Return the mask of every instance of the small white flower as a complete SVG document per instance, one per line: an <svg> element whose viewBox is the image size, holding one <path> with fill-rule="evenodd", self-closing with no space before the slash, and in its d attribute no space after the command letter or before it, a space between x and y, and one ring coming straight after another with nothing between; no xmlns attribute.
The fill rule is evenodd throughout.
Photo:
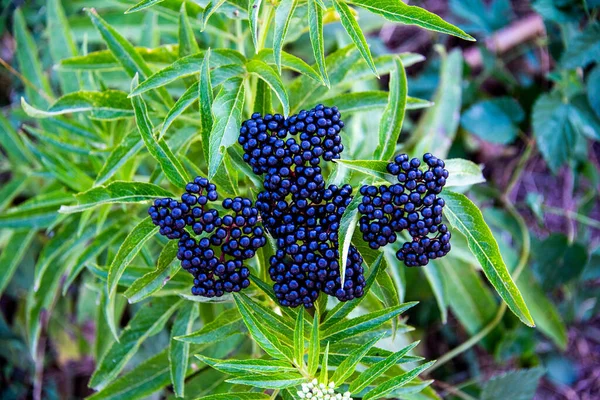
<svg viewBox="0 0 600 400"><path fill-rule="evenodd" d="M335 387L335 383L332 381L330 381L328 386L330 389L334 389Z"/></svg>
<svg viewBox="0 0 600 400"><path fill-rule="evenodd" d="M305 397L305 393L302 391L298 391L297 394L299 398L304 399Z"/></svg>

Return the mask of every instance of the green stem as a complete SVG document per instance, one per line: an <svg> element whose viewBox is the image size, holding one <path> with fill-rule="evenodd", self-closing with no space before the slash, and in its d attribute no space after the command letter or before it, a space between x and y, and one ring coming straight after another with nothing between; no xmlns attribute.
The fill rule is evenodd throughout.
<svg viewBox="0 0 600 400"><path fill-rule="evenodd" d="M542 205L543 210L552 214L562 216L573 219L585 225L592 227L596 229L600 229L600 221L593 219L570 210L565 210L555 207Z"/></svg>

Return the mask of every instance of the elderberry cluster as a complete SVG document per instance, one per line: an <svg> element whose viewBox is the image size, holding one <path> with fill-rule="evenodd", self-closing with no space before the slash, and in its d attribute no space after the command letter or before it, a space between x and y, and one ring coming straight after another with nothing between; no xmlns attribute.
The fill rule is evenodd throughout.
<svg viewBox="0 0 600 400"><path fill-rule="evenodd" d="M196 177L193 181L187 184L180 202L169 198L157 199L148 211L153 223L160 228L159 232L168 238L178 240L178 250L177 257L181 262L182 268L194 275L193 294L208 297L221 297L224 293L237 292L249 286L249 278L250 272L244 261L254 257L256 251L266 244L265 232L259 224L258 210L249 199L240 197L224 199L221 203L222 213L210 204L216 202L219 197L216 186L203 177Z"/></svg>
<svg viewBox="0 0 600 400"><path fill-rule="evenodd" d="M257 113L244 122L240 130L239 142L244 149L244 159L253 169L256 174L263 175L263 190L258 195L256 203L264 225L276 241L277 250L270 260L269 274L274 283L274 291L281 305L295 307L302 305L311 308L321 292L337 297L342 302L364 295L363 260L356 248L351 246L348 254L344 281L342 285L338 235L341 217L352 199L352 188L348 185L339 186L334 185L326 186L322 173L322 163L339 158L343 148L340 132L344 125L337 108L318 105L313 110L303 111L286 119L279 114L263 116Z"/></svg>
<svg viewBox="0 0 600 400"><path fill-rule="evenodd" d="M363 197L362 202L357 208L362 215L359 222L363 238L373 250L398 240L397 235L406 229L413 241L404 243L395 256L409 266L426 266L430 260L445 256L451 249L450 241L451 235L446 225L441 222L445 200L438 196L446 183L448 172L443 161L428 153L423 156L424 169L421 161L417 158L410 159L406 154L399 154L387 167L388 172L397 177L398 183L390 185L374 186L364 186L359 190Z"/></svg>

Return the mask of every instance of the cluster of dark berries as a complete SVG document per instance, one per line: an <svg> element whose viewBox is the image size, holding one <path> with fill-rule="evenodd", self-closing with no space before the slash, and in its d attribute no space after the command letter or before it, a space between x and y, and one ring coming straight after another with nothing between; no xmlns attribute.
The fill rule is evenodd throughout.
<svg viewBox="0 0 600 400"><path fill-rule="evenodd" d="M263 175L264 190L258 194L256 204L264 225L276 241L277 250L270 260L269 274L274 283L274 291L281 305L295 307L302 305L311 308L321 292L337 297L342 302L364 295L363 259L352 245L348 254L344 282L342 283L338 235L340 220L346 208L352 200L352 188L348 185L326 187L321 168L323 163L339 158L343 148L340 132L344 125L337 108L318 105L313 110L303 111L286 119L280 115L265 115L255 114L241 126L239 141L244 150L244 159L253 169L256 174Z"/></svg>
<svg viewBox="0 0 600 400"><path fill-rule="evenodd" d="M193 294L208 297L219 297L228 292L238 292L250 284L249 278L250 272L244 261L254 257L256 251L266 244L265 232L259 224L259 212L250 199L240 197L223 199L221 205L224 212L221 213L210 205L218 200L216 186L203 177L196 177L193 182L188 183L180 201L168 198L155 200L154 205L147 209L153 223L160 228L160 233L170 239L178 239L178 250L177 257L181 262L182 267L194 276Z"/></svg>
<svg viewBox="0 0 600 400"><path fill-rule="evenodd" d="M388 172L397 177L398 183L392 185L372 186L363 186L359 192L364 196L358 210L362 215L359 222L363 238L374 250L397 240L397 234L406 229L412 238L412 242L406 242L397 253L397 258L409 266L418 266L427 265L429 260L445 256L450 250L450 233L446 225L442 223L442 215L445 202L439 195L445 185L448 174L443 161L428 153L423 156L424 166L418 158L410 158L405 154L398 155L387 167Z"/></svg>

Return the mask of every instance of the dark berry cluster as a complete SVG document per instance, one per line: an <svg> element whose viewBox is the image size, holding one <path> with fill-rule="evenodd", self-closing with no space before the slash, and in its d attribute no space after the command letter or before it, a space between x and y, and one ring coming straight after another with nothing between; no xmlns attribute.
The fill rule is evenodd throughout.
<svg viewBox="0 0 600 400"><path fill-rule="evenodd" d="M237 292L251 284L249 278L250 272L244 261L254 257L256 250L267 244L263 228L259 225L258 210L249 199L240 197L223 199L221 205L224 210L222 214L209 204L218 200L216 186L203 177L197 177L185 186L186 192L181 197L181 201L170 199L157 199L148 211L154 224L160 227L160 233L170 239L178 239L178 250L177 257L181 262L182 267L194 276L193 294L208 297L219 297L228 292Z"/></svg>
<svg viewBox="0 0 600 400"><path fill-rule="evenodd" d="M265 226L276 240L277 250L270 260L269 274L274 282L274 291L281 305L295 307L302 305L311 308L321 292L337 297L341 302L363 296L365 283L361 257L355 247L350 247L345 273L345 279L342 285L338 235L340 220L346 208L352 200L352 188L348 185L326 187L321 168L321 161L327 162L339 158L343 149L340 132L344 125L337 108L319 105L310 111L303 111L286 119L280 115L265 115L255 114L241 126L239 141L244 150L244 159L257 174L263 175L264 190L258 194L256 204Z"/></svg>
<svg viewBox="0 0 600 400"><path fill-rule="evenodd" d="M413 240L404 244L397 254L397 258L409 266L427 265L429 260L445 256L450 250L450 233L442 221L442 215L445 202L439 195L445 185L448 174L443 161L428 153L423 156L424 166L418 158L410 158L405 154L398 155L387 167L389 173L396 176L399 183L379 186L363 186L359 192L364 196L358 210L362 215L359 222L363 238L374 250L397 240L397 234L405 230L410 234Z"/></svg>

